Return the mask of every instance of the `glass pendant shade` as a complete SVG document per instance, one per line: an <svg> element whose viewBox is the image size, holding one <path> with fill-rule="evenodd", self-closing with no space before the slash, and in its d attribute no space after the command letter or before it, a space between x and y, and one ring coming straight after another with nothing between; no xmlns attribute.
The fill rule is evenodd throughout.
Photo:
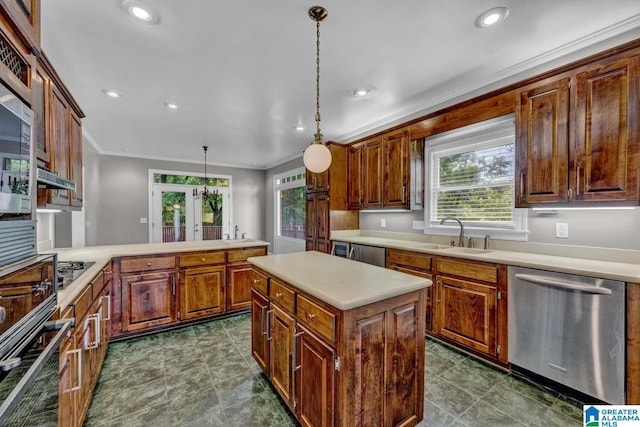
<svg viewBox="0 0 640 427"><path fill-rule="evenodd" d="M306 168L313 173L318 173L326 171L329 167L332 160L332 156L330 150L324 144L312 143L305 151L303 157L303 161Z"/></svg>

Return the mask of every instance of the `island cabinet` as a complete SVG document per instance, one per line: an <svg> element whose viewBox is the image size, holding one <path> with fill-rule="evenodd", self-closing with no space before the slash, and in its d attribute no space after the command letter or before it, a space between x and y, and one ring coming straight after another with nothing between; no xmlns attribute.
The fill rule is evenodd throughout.
<svg viewBox="0 0 640 427"><path fill-rule="evenodd" d="M225 307L226 255L225 250L220 252L187 254L178 256L180 265L179 304L178 319L192 319L215 314L222 313Z"/></svg>
<svg viewBox="0 0 640 427"><path fill-rule="evenodd" d="M424 402L424 322L425 292L424 288L351 308L339 309L278 277L273 271L268 272L255 265L260 261L251 260L254 265L254 286L252 292L252 355L302 426L368 426L373 425L396 426L414 426L423 418ZM339 259L347 264L354 261Z"/></svg>
<svg viewBox="0 0 640 427"><path fill-rule="evenodd" d="M507 354L507 268L503 265L454 258L438 257L435 260L434 277L435 275L433 333L438 337L454 343L480 355L505 365L508 363Z"/></svg>
<svg viewBox="0 0 640 427"><path fill-rule="evenodd" d="M393 249L386 249L386 268L421 277L432 280L432 262L433 256L429 254ZM426 330L430 332L433 330L432 316L433 310L433 300L432 296L433 292L433 287L428 287L427 292L425 307Z"/></svg>
<svg viewBox="0 0 640 427"><path fill-rule="evenodd" d="M82 426L106 353L110 333L111 307L110 290L107 285L110 279L110 266L101 272L81 291L76 299L61 314L62 318L75 318L75 326L60 346L59 375L59 426Z"/></svg>
<svg viewBox="0 0 640 427"><path fill-rule="evenodd" d="M516 96L516 207L556 203L612 202L634 205L640 203L640 123L640 58L635 50L612 56L523 87Z"/></svg>
<svg viewBox="0 0 640 427"><path fill-rule="evenodd" d="M130 332L148 329L154 327L173 323L177 320L176 297L176 289L175 256L164 255L160 256L124 258L120 260L122 311L121 327L123 332Z"/></svg>

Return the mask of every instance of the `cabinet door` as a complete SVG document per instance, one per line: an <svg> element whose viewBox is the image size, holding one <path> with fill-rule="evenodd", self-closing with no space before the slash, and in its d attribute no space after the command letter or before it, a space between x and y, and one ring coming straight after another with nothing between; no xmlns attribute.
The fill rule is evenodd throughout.
<svg viewBox="0 0 640 427"><path fill-rule="evenodd" d="M63 178L69 179L70 175L69 168L70 150L69 135L69 106L63 95L55 86L51 85L51 118L51 137L52 135L51 147L54 161L49 165L51 170L59 176ZM50 203L62 205L70 205L70 190L50 190L48 193Z"/></svg>
<svg viewBox="0 0 640 427"><path fill-rule="evenodd" d="M296 379L296 388L297 416L303 426L334 426L335 384L335 351L316 338L311 332L299 325L299 332L296 344L296 359L295 363L297 372Z"/></svg>
<svg viewBox="0 0 640 427"><path fill-rule="evenodd" d="M126 275L122 277L122 331L136 331L170 323L176 321L175 298L175 277L173 273L157 273L159 274L136 275Z"/></svg>
<svg viewBox="0 0 640 427"><path fill-rule="evenodd" d="M69 133L70 139L69 143L70 147L70 158L71 162L70 169L70 179L76 183L76 190L71 192L71 204L74 206L83 207L83 181L82 168L83 164L82 145L82 125L80 119L74 113L70 113L70 126Z"/></svg>
<svg viewBox="0 0 640 427"><path fill-rule="evenodd" d="M270 308L269 334L270 344L269 353L271 382L282 398L289 407L293 409L293 366L292 361L293 343L295 331L295 322L293 318L275 305L271 303Z"/></svg>
<svg viewBox="0 0 640 427"><path fill-rule="evenodd" d="M363 172L363 145L351 146L347 148L347 201L348 209L359 210L363 204L363 191L362 186Z"/></svg>
<svg viewBox="0 0 640 427"><path fill-rule="evenodd" d="M617 201L632 200L636 202L640 199L639 179L640 173L640 97L640 56L609 61L597 68L578 74L576 81L576 94L575 153L574 166L571 171L571 182L575 183L574 191L576 200L589 201Z"/></svg>
<svg viewBox="0 0 640 427"><path fill-rule="evenodd" d="M306 240L314 242L316 238L317 216L317 198L315 194L311 193L306 195L306 216L305 220L306 224Z"/></svg>
<svg viewBox="0 0 640 427"><path fill-rule="evenodd" d="M3 333L13 325L25 317L28 313L32 311L34 304L33 299L33 295L31 286L20 286L16 287L8 287L0 290L0 307L4 308L5 312L5 321L0 324L0 333Z"/></svg>
<svg viewBox="0 0 640 427"><path fill-rule="evenodd" d="M410 177L409 173L410 163L410 153L409 136L407 130L402 130L388 134L384 138L383 151L384 155L383 174L383 206L390 207L409 208L410 205L408 196L410 189Z"/></svg>
<svg viewBox="0 0 640 427"><path fill-rule="evenodd" d="M100 321L101 327L100 331L101 335L100 348L100 366L102 363L107 351L109 340L111 336L111 296L111 288L110 290L111 283L107 283L100 298L101 302L101 310Z"/></svg>
<svg viewBox="0 0 640 427"><path fill-rule="evenodd" d="M382 207L383 203L382 192L383 192L382 181L383 177L382 170L382 140L379 138L367 142L364 146L364 154L363 152L364 164L363 180L364 184L364 208Z"/></svg>
<svg viewBox="0 0 640 427"><path fill-rule="evenodd" d="M329 169L325 171L320 173L314 173L306 169L306 187L307 191L328 191L329 187Z"/></svg>
<svg viewBox="0 0 640 427"><path fill-rule="evenodd" d="M49 104L48 94L50 94L49 79L39 68L33 75L32 81L34 98L33 108L34 112L33 139L35 146L37 159L46 164L50 162L49 136L46 134L45 121L45 117L48 112Z"/></svg>
<svg viewBox="0 0 640 427"><path fill-rule="evenodd" d="M436 282L436 303L435 333L472 349L496 357L497 311L496 307L497 297L497 290L494 286L442 276L438 276Z"/></svg>
<svg viewBox="0 0 640 427"><path fill-rule="evenodd" d="M79 386L79 367L80 357L79 352L76 348L75 341L72 336L67 342L61 346L59 362L59 386L58 409L58 425L74 427L79 424L76 421L76 397Z"/></svg>
<svg viewBox="0 0 640 427"><path fill-rule="evenodd" d="M227 301L226 307L227 311L237 310L247 308L251 306L251 288L253 280L253 275L251 265L252 264L245 263L238 265L230 265L228 268L228 286L226 287Z"/></svg>
<svg viewBox="0 0 640 427"><path fill-rule="evenodd" d="M269 343L267 335L268 331L269 302L265 297L253 289L251 292L252 300L251 316L252 338L252 356L264 372L269 376Z"/></svg>
<svg viewBox="0 0 640 427"><path fill-rule="evenodd" d="M318 193L316 196L316 240L319 241L328 242L330 237L329 223L330 217L329 195L326 193Z"/></svg>
<svg viewBox="0 0 640 427"><path fill-rule="evenodd" d="M568 125L569 113L569 79L567 78L523 91L518 95L516 111L516 171L516 207L525 207L532 204L562 202L568 201L568 165L569 129Z"/></svg>
<svg viewBox="0 0 640 427"><path fill-rule="evenodd" d="M181 272L180 291L180 318L186 320L220 313L224 311L225 297L224 299L225 277L226 269L224 265L210 267L186 269Z"/></svg>
<svg viewBox="0 0 640 427"><path fill-rule="evenodd" d="M76 342L76 347L79 351L79 365L78 370L79 376L78 383L80 387L76 396L77 408L76 418L81 422L84 418L91 397L92 383L91 367L93 355L92 349L89 345L93 335L93 324L87 316L83 319L81 323L76 325L74 335Z"/></svg>

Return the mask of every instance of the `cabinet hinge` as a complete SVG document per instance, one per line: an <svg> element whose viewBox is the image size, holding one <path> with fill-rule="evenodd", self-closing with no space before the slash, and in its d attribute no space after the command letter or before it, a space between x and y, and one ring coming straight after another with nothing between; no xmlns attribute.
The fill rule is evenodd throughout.
<svg viewBox="0 0 640 427"><path fill-rule="evenodd" d="M501 352L501 348L500 345L497 345L496 352L498 354L502 353Z"/></svg>
<svg viewBox="0 0 640 427"><path fill-rule="evenodd" d="M502 298L502 296L501 291L498 291L497 294L497 300L501 300Z"/></svg>
<svg viewBox="0 0 640 427"><path fill-rule="evenodd" d="M335 371L340 371L340 365L341 365L340 361L340 357L338 357L334 359L334 367Z"/></svg>
<svg viewBox="0 0 640 427"><path fill-rule="evenodd" d="M178 318L180 321L181 317L181 313L182 312L178 311Z"/></svg>

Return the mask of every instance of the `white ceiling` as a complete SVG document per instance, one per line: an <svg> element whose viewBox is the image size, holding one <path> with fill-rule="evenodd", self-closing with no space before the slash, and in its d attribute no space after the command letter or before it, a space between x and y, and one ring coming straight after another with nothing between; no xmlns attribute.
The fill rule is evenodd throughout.
<svg viewBox="0 0 640 427"><path fill-rule="evenodd" d="M143 0L160 14L160 22L153 26L136 20L120 7L122 0L43 0L42 5L42 47L85 112L85 133L102 154L202 162L202 145L209 145L209 163L263 169L300 156L311 140L315 126L315 24L306 13L317 2L293 0L247 0L225 1L199 0ZM321 127L326 140L346 142L380 127L428 112L576 57L640 37L640 0L632 0L466 0L348 0L322 0L330 15L321 25ZM497 27L480 30L473 25L478 15L493 6L509 6L511 16ZM355 98L351 92L358 86L373 89L367 97ZM101 92L105 87L123 93L120 99L109 98ZM174 112L162 104L166 101L180 105ZM303 133L293 130L298 123L307 127Z"/></svg>

